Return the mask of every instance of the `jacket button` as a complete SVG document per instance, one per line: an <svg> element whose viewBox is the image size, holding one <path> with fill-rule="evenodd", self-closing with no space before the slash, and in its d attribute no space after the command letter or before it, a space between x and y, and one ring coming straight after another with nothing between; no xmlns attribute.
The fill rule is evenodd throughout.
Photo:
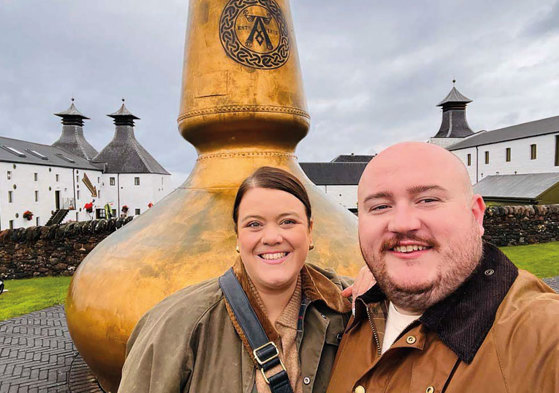
<svg viewBox="0 0 559 393"><path fill-rule="evenodd" d="M327 317L323 314L321 314L321 315L323 319L327 319Z"/></svg>
<svg viewBox="0 0 559 393"><path fill-rule="evenodd" d="M364 393L366 392L364 387L360 385L358 386L354 389L354 393Z"/></svg>
<svg viewBox="0 0 559 393"><path fill-rule="evenodd" d="M409 344L414 344L416 341L416 337L411 335L406 338L406 342Z"/></svg>
<svg viewBox="0 0 559 393"><path fill-rule="evenodd" d="M426 388L426 393L434 393L435 391L434 387L432 386L430 386Z"/></svg>
<svg viewBox="0 0 559 393"><path fill-rule="evenodd" d="M489 269L485 270L484 274L487 276L490 276L494 274L494 270L492 269Z"/></svg>
<svg viewBox="0 0 559 393"><path fill-rule="evenodd" d="M308 377L304 377L303 382L305 385L309 385L311 381L312 380Z"/></svg>

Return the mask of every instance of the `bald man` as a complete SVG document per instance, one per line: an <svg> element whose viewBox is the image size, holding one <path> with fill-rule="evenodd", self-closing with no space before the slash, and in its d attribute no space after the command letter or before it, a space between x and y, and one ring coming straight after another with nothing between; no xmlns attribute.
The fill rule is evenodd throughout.
<svg viewBox="0 0 559 393"><path fill-rule="evenodd" d="M379 283L356 300L355 316L349 323L339 349L328 393L403 392L450 393L471 392L481 393L559 392L559 295L531 274L516 268L497 248L482 241L485 205L480 195L474 195L466 169L454 155L439 146L422 143L402 143L388 148L374 158L365 169L358 187L359 237L363 257Z"/></svg>

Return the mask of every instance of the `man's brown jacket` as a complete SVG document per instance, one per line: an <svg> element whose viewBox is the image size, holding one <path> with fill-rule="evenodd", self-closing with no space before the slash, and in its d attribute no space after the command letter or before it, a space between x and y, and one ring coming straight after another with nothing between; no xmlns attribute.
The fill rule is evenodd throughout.
<svg viewBox="0 0 559 393"><path fill-rule="evenodd" d="M497 248L486 244L481 264L471 277L454 293L425 312L419 320L408 326L387 352L381 355L387 308L387 300L377 285L357 300L355 318L350 321L339 349L328 393L378 393L382 392L431 393L460 393L464 392L485 393L559 393L559 295L530 273L518 270Z"/></svg>

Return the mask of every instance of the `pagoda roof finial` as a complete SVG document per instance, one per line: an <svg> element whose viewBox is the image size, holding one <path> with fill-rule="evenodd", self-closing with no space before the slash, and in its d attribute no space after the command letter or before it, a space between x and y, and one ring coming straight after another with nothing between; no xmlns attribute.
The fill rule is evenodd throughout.
<svg viewBox="0 0 559 393"><path fill-rule="evenodd" d="M457 90L455 86L456 80L457 79L452 79L453 86L449 93L448 94L437 106L445 106L445 104L454 103L460 103L467 104L471 102L472 102L472 100L465 96Z"/></svg>
<svg viewBox="0 0 559 393"><path fill-rule="evenodd" d="M71 104L70 106L67 110L60 112L53 114L64 119L89 119L89 118L85 116L75 107L74 102L75 101L73 97L71 99Z"/></svg>

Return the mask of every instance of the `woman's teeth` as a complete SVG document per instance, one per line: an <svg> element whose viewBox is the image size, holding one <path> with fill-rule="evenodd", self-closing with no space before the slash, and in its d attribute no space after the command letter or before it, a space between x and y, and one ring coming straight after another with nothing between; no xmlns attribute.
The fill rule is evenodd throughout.
<svg viewBox="0 0 559 393"><path fill-rule="evenodd" d="M392 249L395 251L403 253L407 253L415 251L419 251L427 249L429 247L417 245L403 245L401 246L396 246Z"/></svg>
<svg viewBox="0 0 559 393"><path fill-rule="evenodd" d="M260 257L267 260L275 260L280 259L286 256L287 254L287 252L280 252L276 253L273 253L261 254Z"/></svg>

